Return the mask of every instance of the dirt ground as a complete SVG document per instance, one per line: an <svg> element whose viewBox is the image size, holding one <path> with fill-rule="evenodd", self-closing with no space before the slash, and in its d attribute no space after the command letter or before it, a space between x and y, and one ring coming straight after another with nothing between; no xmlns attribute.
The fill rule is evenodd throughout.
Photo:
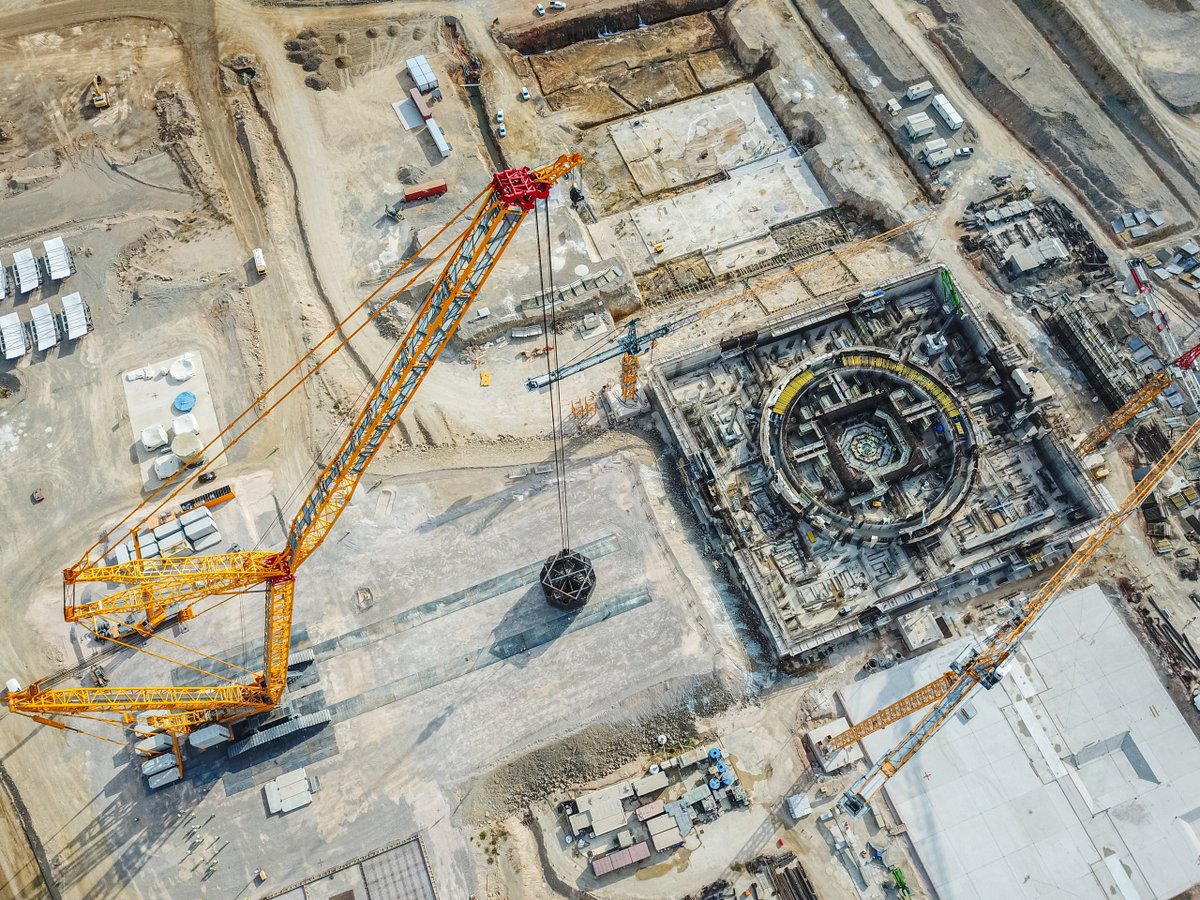
<svg viewBox="0 0 1200 900"><path fill-rule="evenodd" d="M588 159L582 181L598 214L643 204L607 123L750 81L833 202L856 222L889 225L933 213L903 241L783 276L775 269L642 311L645 329L702 309L702 320L661 340L642 365L890 277L929 259L946 263L982 307L1023 336L1081 432L1100 415L1041 333L958 251L956 218L997 171L1032 180L1092 224L1101 247L1120 258L1104 218L1128 206L1160 207L1180 230L1197 219L1197 73L1186 52L1197 15L1135 0L981 4L868 0L841 4L849 14L869 3L900 44L878 52L896 85L922 67L972 123L977 153L947 179L936 207L794 5L738 0L719 10L695 1L630 5L584 0L539 18L526 1L454 6L456 37L437 3L278 4L233 0L180 0L166 13L143 0L10 0L0 3L0 43L10 61L0 85L0 259L61 233L79 271L44 297L81 291L96 327L83 341L0 366L0 447L11 489L0 496L0 565L9 579L0 657L21 682L86 661L94 645L62 622L60 570L142 497L118 372L190 350L203 353L220 422L230 422L480 190L497 166L536 164L580 148ZM715 567L649 419L611 430L598 413L568 425L580 540L617 536L620 547L599 564L613 615L475 671L454 658L557 625L529 592L508 591L413 632L333 656L320 667L329 702L362 710L331 727L339 753L313 764L325 784L308 818L264 818L259 791L188 782L176 793L147 794L124 749L0 714L0 897L75 897L244 896L257 865L273 872L262 894L406 832L426 831L431 861L445 897L549 897L540 850L522 812L565 784L599 780L646 761L647 734L720 732L756 786L751 824L718 853L693 853L647 875L599 888L599 896L681 897L722 876L748 888L742 863L785 842L830 896L851 895L851 882L813 825L787 828L779 804L809 770L796 736L831 711L830 686L855 677L876 645L853 646L807 679L781 679L758 649L753 621ZM546 396L523 388L544 366L502 328L470 349L456 342L432 371L298 597L296 623L315 644L403 615L543 556L556 542L552 488L529 469L549 459ZM235 447L221 476L237 483L244 505L228 512L230 533L270 542L392 344L386 331L372 326ZM554 280L561 286L621 268L621 303L637 302L629 266L561 196L552 210ZM1114 538L1087 577L1124 571L1181 616L1192 607L1173 560L1154 558L1132 524ZM433 111L454 147L443 160L422 128L406 129L390 105L409 93L404 58L425 53L443 85ZM527 229L513 244L479 300L503 321L539 290L536 239ZM222 833L240 838L208 882L178 862L186 850L180 811L215 814ZM598 336L569 323L553 338L563 363L611 345L623 321ZM564 403L593 398L620 378L617 358L563 381ZM215 646L245 645L262 613L247 602L208 634ZM383 216L407 184L445 178L447 195ZM1132 454L1117 442L1108 490L1124 495ZM114 672L153 678L170 671L135 657ZM88 84L101 73L113 105L92 110ZM484 64L477 100L462 84L470 56ZM349 598L368 582L379 600L367 616ZM254 274L252 249L263 248L270 272ZM0 301L27 321L30 302ZM693 159L697 181L720 176ZM407 698L410 675L429 682ZM1117 99L1101 106L1105 78Z"/></svg>

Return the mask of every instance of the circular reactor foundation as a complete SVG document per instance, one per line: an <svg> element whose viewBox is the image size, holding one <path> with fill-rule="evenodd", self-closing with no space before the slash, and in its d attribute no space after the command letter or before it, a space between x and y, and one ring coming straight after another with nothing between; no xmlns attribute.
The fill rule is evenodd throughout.
<svg viewBox="0 0 1200 900"><path fill-rule="evenodd" d="M875 348L852 348L810 360L775 383L767 394L759 437L760 453L772 476L772 485L788 507L818 530L831 530L856 541L913 543L934 535L961 506L971 491L977 475L977 438L964 404L950 388L926 368L902 360L898 354Z"/></svg>

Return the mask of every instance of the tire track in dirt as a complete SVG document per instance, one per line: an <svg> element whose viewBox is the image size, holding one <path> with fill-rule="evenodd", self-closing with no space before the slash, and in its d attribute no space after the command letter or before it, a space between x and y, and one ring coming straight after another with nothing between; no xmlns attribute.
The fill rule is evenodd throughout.
<svg viewBox="0 0 1200 900"><path fill-rule="evenodd" d="M61 895L54 880L52 870L39 836L34 828L30 814L14 782L4 765L0 761L0 782L23 829L31 851L36 861L47 894L54 900L61 900Z"/></svg>

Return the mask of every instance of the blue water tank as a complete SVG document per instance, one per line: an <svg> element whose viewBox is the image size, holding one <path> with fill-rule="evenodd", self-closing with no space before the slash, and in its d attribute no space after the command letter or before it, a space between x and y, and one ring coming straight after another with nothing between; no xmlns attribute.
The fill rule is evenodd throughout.
<svg viewBox="0 0 1200 900"><path fill-rule="evenodd" d="M182 391L175 399L173 404L175 409L180 412L185 413L190 411L194 408L196 400L194 393L187 391Z"/></svg>
<svg viewBox="0 0 1200 900"><path fill-rule="evenodd" d="M722 759L723 753L719 747L714 747L709 750L708 755L709 759L715 761Z"/></svg>
<svg viewBox="0 0 1200 900"><path fill-rule="evenodd" d="M733 772L725 772L721 778L721 784L726 787L731 786L736 780Z"/></svg>
<svg viewBox="0 0 1200 900"><path fill-rule="evenodd" d="M723 775L726 771L728 766L724 761L718 761L715 767L718 775Z"/></svg>
<svg viewBox="0 0 1200 900"><path fill-rule="evenodd" d="M708 783L708 787L713 791L719 790L721 787L721 781L717 778L713 778L709 779Z"/></svg>

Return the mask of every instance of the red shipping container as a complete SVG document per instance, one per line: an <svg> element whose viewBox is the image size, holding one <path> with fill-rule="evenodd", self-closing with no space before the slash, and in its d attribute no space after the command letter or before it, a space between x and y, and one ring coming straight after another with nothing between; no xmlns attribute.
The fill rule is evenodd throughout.
<svg viewBox="0 0 1200 900"><path fill-rule="evenodd" d="M405 189L404 196L405 203L428 198L438 196L447 192L447 183L443 180L436 180L419 184Z"/></svg>
<svg viewBox="0 0 1200 900"><path fill-rule="evenodd" d="M413 102L423 119L427 121L433 116L425 102L421 93L417 88L412 88L410 92Z"/></svg>

